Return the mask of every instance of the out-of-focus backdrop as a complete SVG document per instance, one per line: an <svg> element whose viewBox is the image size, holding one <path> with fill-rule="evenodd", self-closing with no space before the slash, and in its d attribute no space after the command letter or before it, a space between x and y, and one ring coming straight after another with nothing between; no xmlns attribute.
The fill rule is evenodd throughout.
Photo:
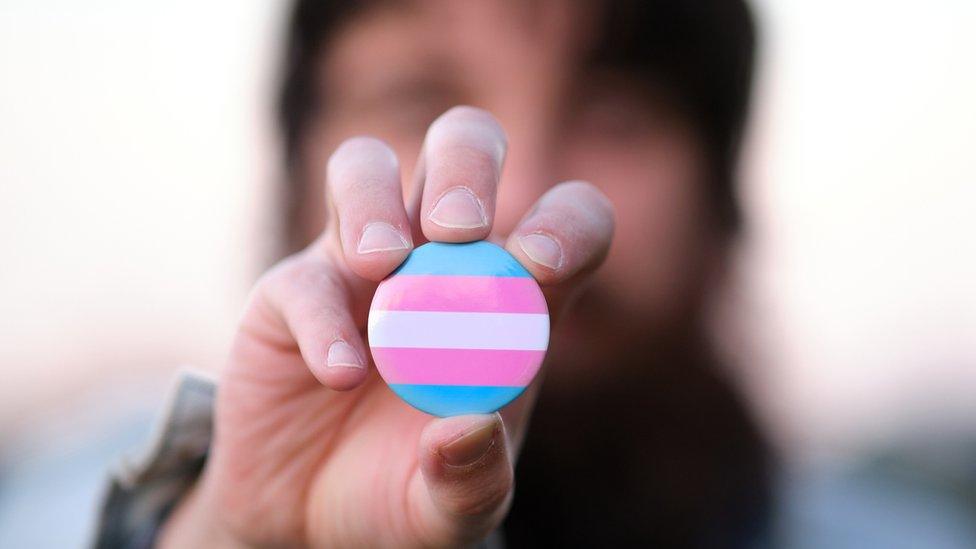
<svg viewBox="0 0 976 549"><path fill-rule="evenodd" d="M181 366L218 369L250 284L273 252L277 155L271 109L284 3L249 1L192 2L4 0L0 4L0 425L0 547L30 539L62 547L88 528L101 476L119 448L140 441L174 371ZM931 440L966 441L976 436L976 126L976 2L945 0L928 2L754 1L762 33L760 65L741 193L748 218L733 286L717 315L738 376L802 490L794 531L832 524L824 488L837 479L829 474L878 450ZM78 474L40 479L50 459L78 460ZM31 538L31 521L48 515L76 517ZM950 527L934 540L964 539ZM938 516L922 526L937 528Z"/></svg>

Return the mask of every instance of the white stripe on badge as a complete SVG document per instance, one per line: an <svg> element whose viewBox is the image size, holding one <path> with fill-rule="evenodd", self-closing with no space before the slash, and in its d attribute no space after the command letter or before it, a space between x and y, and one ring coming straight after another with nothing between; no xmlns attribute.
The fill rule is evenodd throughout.
<svg viewBox="0 0 976 549"><path fill-rule="evenodd" d="M454 312L406 311L388 311L372 310L369 315L369 345L375 347L517 350L546 350L549 336L549 319L547 314Z"/></svg>

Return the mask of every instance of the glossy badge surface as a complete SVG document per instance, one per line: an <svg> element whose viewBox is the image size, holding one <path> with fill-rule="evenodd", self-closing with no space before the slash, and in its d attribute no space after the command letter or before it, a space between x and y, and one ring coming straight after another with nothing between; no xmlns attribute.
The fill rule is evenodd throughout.
<svg viewBox="0 0 976 549"><path fill-rule="evenodd" d="M539 371L549 340L549 315L543 294L533 277L505 249L485 241L464 244L428 243L415 249L401 266L378 286L369 313L368 338L374 362L380 374L393 391L409 404L425 412L439 416L494 412L518 397Z"/></svg>

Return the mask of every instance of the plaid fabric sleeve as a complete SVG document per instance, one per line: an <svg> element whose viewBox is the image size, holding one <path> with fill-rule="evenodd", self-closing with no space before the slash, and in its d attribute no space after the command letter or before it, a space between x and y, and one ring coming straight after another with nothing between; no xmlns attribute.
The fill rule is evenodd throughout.
<svg viewBox="0 0 976 549"><path fill-rule="evenodd" d="M182 496L188 492L200 474L206 461L212 436L213 407L216 385L209 377L193 372L182 372L152 443L143 457L123 465L112 474L102 506L92 546L99 549L133 548L144 549L153 547L161 527ZM472 545L472 549L503 549L504 542L500 531L496 530L480 543Z"/></svg>
<svg viewBox="0 0 976 549"><path fill-rule="evenodd" d="M182 496L191 488L202 470L207 458L211 438L215 382L205 375L194 372L182 372L152 442L142 457L122 464L111 476L98 519L92 546L96 548L152 548L161 526Z"/></svg>

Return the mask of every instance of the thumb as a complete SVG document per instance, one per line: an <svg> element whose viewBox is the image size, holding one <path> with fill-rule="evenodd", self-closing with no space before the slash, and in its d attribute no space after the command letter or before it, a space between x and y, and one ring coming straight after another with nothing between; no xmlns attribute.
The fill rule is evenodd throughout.
<svg viewBox="0 0 976 549"><path fill-rule="evenodd" d="M456 546L477 541L485 537L502 522L510 504L513 486L513 470L506 430L499 414L469 415L434 420L428 424L421 436L419 463L419 472L412 480L409 493L411 510L415 523L426 542L433 546Z"/></svg>

